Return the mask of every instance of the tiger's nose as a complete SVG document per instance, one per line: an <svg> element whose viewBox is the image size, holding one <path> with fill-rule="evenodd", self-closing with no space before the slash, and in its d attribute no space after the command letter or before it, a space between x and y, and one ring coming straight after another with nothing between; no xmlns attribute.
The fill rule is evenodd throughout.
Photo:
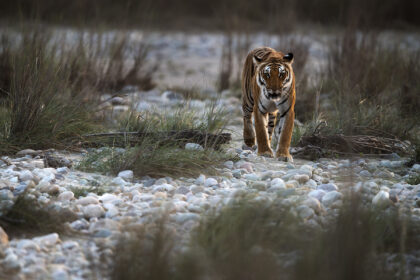
<svg viewBox="0 0 420 280"><path fill-rule="evenodd" d="M268 89L267 92L271 95L276 94L274 95L278 95L282 93L282 91L280 90L276 90Z"/></svg>

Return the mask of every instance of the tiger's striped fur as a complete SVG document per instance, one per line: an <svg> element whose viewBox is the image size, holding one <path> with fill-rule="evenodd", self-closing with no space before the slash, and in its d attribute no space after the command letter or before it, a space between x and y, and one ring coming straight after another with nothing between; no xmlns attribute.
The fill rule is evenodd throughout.
<svg viewBox="0 0 420 280"><path fill-rule="evenodd" d="M295 88L295 78L292 66L293 60L293 54L284 54L268 47L262 47L253 50L249 53L245 61L242 74L242 105L244 125L243 134L245 144L250 147L255 146L255 137L258 145L258 154L273 157L273 152L271 149L271 140L275 124L277 119L276 135L279 135L276 156L279 160L294 161L289 151L293 128L294 120ZM254 115L255 131L251 120Z"/></svg>

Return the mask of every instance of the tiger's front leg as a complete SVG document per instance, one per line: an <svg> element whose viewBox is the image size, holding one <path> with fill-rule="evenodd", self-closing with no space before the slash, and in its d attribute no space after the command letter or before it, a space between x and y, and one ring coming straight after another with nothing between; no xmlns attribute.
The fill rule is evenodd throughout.
<svg viewBox="0 0 420 280"><path fill-rule="evenodd" d="M294 111L292 108L284 117L284 123L282 119L279 123L283 123L282 127L280 132L279 141L276 153L276 157L280 160L288 162L293 162L293 157L290 155L289 150L293 131L294 123Z"/></svg>
<svg viewBox="0 0 420 280"><path fill-rule="evenodd" d="M267 128L268 118L268 114L262 114L257 108L254 112L255 126L257 142L258 150L258 155L263 156L273 157L273 153L271 149L268 134Z"/></svg>

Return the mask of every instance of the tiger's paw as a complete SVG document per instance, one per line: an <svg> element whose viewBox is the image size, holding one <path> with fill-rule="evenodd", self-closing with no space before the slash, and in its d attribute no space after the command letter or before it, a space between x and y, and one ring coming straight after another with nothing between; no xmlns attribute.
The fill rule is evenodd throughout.
<svg viewBox="0 0 420 280"><path fill-rule="evenodd" d="M245 146L250 148L255 146L255 138L246 138L248 139L244 139L244 143L245 143L243 146L244 148Z"/></svg>
<svg viewBox="0 0 420 280"><path fill-rule="evenodd" d="M279 155L278 153L277 158L280 162L281 161L293 163L293 157L289 154L281 154Z"/></svg>
<svg viewBox="0 0 420 280"><path fill-rule="evenodd" d="M274 157L273 153L271 149L264 151L258 151L258 155L261 156L272 158Z"/></svg>

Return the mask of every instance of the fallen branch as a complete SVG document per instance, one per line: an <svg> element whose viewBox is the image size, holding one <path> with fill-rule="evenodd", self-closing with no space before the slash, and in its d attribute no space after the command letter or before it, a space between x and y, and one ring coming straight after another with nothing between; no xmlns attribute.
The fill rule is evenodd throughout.
<svg viewBox="0 0 420 280"><path fill-rule="evenodd" d="M204 147L211 147L217 149L223 144L229 143L232 140L231 133L224 133L216 134L208 133L197 130L183 130L181 131L155 132L114 132L90 134L82 135L81 140L79 144L84 147L96 147L112 145L118 147L135 146L140 144L146 139L151 141L155 141L162 145L171 144L176 144L183 147L187 143L197 143Z"/></svg>
<svg viewBox="0 0 420 280"><path fill-rule="evenodd" d="M395 138L390 138L366 135L359 135L349 136L338 134L340 135L321 135L317 135L303 136L299 142L296 149L292 153L295 157L309 159L313 160L322 157L341 155L347 155L347 156L364 154L362 155L384 155L394 153L401 155L410 155L413 151L412 146L408 143Z"/></svg>

